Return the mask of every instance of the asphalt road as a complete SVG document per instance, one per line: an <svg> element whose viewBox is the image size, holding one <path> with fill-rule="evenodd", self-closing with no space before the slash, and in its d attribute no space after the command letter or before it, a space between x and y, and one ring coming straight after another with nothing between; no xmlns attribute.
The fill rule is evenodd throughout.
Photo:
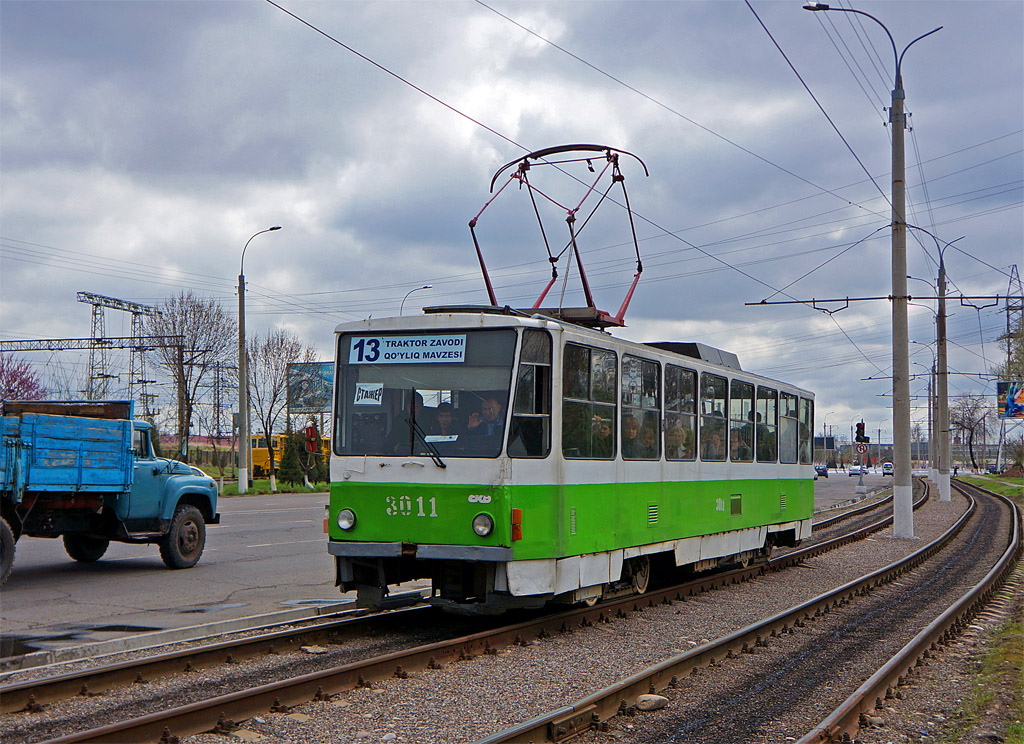
<svg viewBox="0 0 1024 744"><path fill-rule="evenodd" d="M221 498L221 524L208 526L207 544L199 563L189 570L169 570L163 565L157 546L112 543L102 560L91 564L76 563L66 555L61 539L25 538L17 542L14 571L0 592L0 628L6 647L13 638L58 637L54 641L84 643L145 630L183 627L232 618L265 614L303 606L338 602L343 598L333 584L333 561L326 552L323 522L327 493Z"/></svg>
<svg viewBox="0 0 1024 744"><path fill-rule="evenodd" d="M3 641L3 656L28 650L74 646L148 631L180 628L217 621L244 618L289 610L339 604L353 595L341 595L334 585L333 562L326 551L322 524L327 493L221 498L222 524L208 527L207 545L200 562L192 569L172 571L164 567L156 546L112 543L103 559L93 564L78 564L67 556L61 540L26 538L17 542L14 572L0 592L0 637ZM814 482L817 510L854 499L858 478L835 472ZM871 473L864 477L868 490L885 487L892 479Z"/></svg>

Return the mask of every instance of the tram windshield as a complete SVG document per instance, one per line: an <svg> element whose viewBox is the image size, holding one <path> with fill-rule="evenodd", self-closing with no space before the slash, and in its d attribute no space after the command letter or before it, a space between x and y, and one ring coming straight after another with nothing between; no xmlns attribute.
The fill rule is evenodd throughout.
<svg viewBox="0 0 1024 744"><path fill-rule="evenodd" d="M392 333L359 333L343 335L339 347L335 425L335 452L340 455L463 457L497 457L501 452L507 416L517 331L515 329L451 331L430 330Z"/></svg>

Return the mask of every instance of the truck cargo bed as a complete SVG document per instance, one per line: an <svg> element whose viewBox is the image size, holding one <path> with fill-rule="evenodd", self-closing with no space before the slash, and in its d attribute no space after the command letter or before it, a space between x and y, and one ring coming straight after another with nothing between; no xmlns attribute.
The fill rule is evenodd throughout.
<svg viewBox="0 0 1024 744"><path fill-rule="evenodd" d="M5 489L13 493L36 492L120 492L129 490L133 481L132 426L130 421L24 413L18 419L4 418L4 456L0 457L0 481Z"/></svg>

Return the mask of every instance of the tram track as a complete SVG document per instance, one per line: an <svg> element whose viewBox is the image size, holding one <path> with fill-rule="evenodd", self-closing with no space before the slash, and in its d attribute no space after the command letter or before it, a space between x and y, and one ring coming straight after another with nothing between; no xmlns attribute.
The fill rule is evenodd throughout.
<svg viewBox="0 0 1024 744"><path fill-rule="evenodd" d="M393 625L404 626L421 624L420 616L432 614L425 604L385 613L350 611L327 616L310 623L284 623L281 629L269 629L255 633L232 633L230 639L206 644L180 642L165 644L174 649L125 660L41 677L39 668L8 672L5 676L9 679L32 674L36 679L0 685L0 715L21 710L30 704L46 704L70 695L91 694L122 684L135 683L140 677L149 680L186 669L193 671L268 654L275 654L304 645L329 642L336 645L363 634L371 627L378 632L386 632ZM825 542L836 537L846 540L857 540L888 525L887 518L877 519L872 515L892 502L891 496L846 511L814 523L814 532L801 549L782 551L768 566L778 571L807 557L812 547L824 543L827 550L838 544ZM839 534L836 524L856 519ZM927 491L913 504L916 510L927 498ZM689 593L690 586L684 585L677 590Z"/></svg>
<svg viewBox="0 0 1024 744"><path fill-rule="evenodd" d="M507 644L535 642L572 627L607 622L613 615L624 616L641 609L695 595L713 588L732 585L780 568L800 563L810 555L817 554L845 543L846 535L823 544L808 546L803 556L798 551L773 559L768 565L756 566L702 578L684 585L652 592L641 598L626 598L590 609L580 609L499 629L427 645L412 651L399 651L363 661L355 661L330 670L300 675L296 678L259 686L266 689L235 692L186 706L175 715L170 711L142 716L131 724L121 723L57 739L61 741L135 741L159 739L165 727L178 732L210 730L218 718L243 720L270 709L282 710L311 699L328 697L333 691L369 684L392 677L400 665L402 672L439 665L481 654L491 654ZM183 658L159 660L182 668ZM225 647L206 651L212 658L227 651ZM0 699L8 701L8 690L0 687ZM285 643L279 638L271 641L261 640L263 650L267 643ZM74 689L74 683L64 680L65 690ZM880 529L885 519L875 522L874 530ZM861 538L873 530L861 528ZM122 678L132 673L119 669ZM256 642L252 649L262 648Z"/></svg>
<svg viewBox="0 0 1024 744"><path fill-rule="evenodd" d="M563 741L580 733L628 727L631 742L699 742L703 744L795 740L800 744L850 741L860 727L873 725L884 702L900 696L899 690L931 654L961 631L998 588L1022 554L1020 512L1008 500L971 489L982 504L974 520L977 501L942 537L898 563L709 644L663 662L567 706L480 740L479 744L527 741ZM896 647L851 695L842 698L840 678L856 676L859 656L877 657L876 646ZM625 723L635 716L638 697L658 690L669 697L668 712L636 725ZM959 591L956 567L978 557L979 551L991 558L981 578ZM994 545L990 539L1001 510L1010 528L1004 544ZM896 642L909 633L894 632L899 622L918 630L903 646ZM926 561L950 544L946 559L924 569ZM823 701L838 699L838 705L822 714ZM586 735L580 741L605 741Z"/></svg>

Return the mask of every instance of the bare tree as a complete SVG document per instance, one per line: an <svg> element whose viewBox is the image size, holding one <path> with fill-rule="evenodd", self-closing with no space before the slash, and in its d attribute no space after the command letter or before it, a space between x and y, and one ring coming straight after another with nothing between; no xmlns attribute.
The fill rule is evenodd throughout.
<svg viewBox="0 0 1024 744"><path fill-rule="evenodd" d="M978 468L974 450L975 439L984 439L986 431L986 422L991 409L985 399L979 396L971 395L964 395L957 397L950 409L950 430L960 432L966 442L972 466L974 470Z"/></svg>
<svg viewBox="0 0 1024 744"><path fill-rule="evenodd" d="M290 364L315 362L316 356L315 351L289 331L278 329L269 331L266 335L253 337L248 344L250 387L250 403L263 432L269 456L271 491L276 493L276 467L272 437L279 418L287 404L287 371Z"/></svg>
<svg viewBox="0 0 1024 744"><path fill-rule="evenodd" d="M187 460L187 444L194 407L198 399L201 385L208 376L212 374L217 363L230 361L237 347L237 323L225 311L217 300L200 298L190 290L167 299L160 309L162 314L147 317L146 330L148 334L165 336L180 335L183 339L181 346L155 348L157 364L171 375L177 390L177 427L178 447L183 459Z"/></svg>
<svg viewBox="0 0 1024 744"><path fill-rule="evenodd" d="M1018 436L1016 437L1008 437L1005 444L1006 450L1006 462L1010 463L1017 468L1024 467L1024 436Z"/></svg>
<svg viewBox="0 0 1024 744"><path fill-rule="evenodd" d="M0 354L0 400L39 400L46 397L47 391L42 382L40 375L35 371L27 360L10 355Z"/></svg>

